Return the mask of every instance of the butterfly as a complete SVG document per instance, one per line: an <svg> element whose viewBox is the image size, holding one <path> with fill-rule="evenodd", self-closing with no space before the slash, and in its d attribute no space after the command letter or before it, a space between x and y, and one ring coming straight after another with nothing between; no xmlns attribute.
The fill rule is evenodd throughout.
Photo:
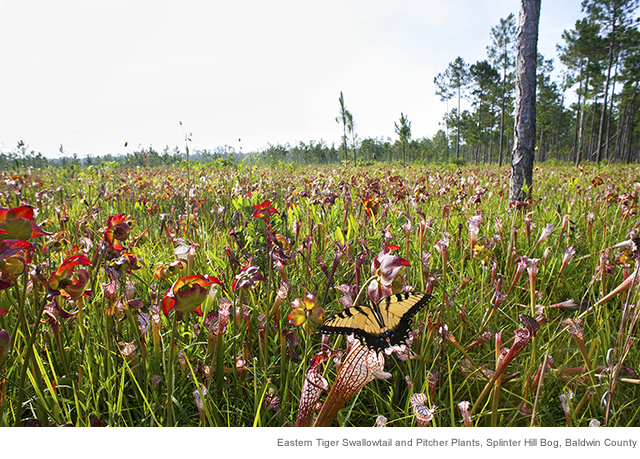
<svg viewBox="0 0 640 459"><path fill-rule="evenodd" d="M383 298L377 303L361 306L353 306L336 313L328 319L319 327L318 332L326 334L354 334L358 338L368 347L379 352L389 347L405 344L409 334L413 317L428 304L432 297L430 294L417 292L394 294Z"/></svg>

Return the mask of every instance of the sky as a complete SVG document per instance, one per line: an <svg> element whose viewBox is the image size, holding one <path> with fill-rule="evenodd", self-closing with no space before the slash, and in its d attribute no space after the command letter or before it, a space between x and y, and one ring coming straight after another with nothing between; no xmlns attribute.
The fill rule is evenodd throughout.
<svg viewBox="0 0 640 459"><path fill-rule="evenodd" d="M183 148L188 135L190 151L228 145L244 152L264 150L269 145L316 141L339 145L342 129L335 119L339 113L339 94L343 91L346 108L352 113L358 137L396 137L393 126L403 112L411 122L412 138L432 137L438 130L447 106L435 94L434 77L459 56L470 64L487 58L491 27L513 12L518 18L520 0L325 0L321 1L249 0L207 1L189 0L0 0L0 152L16 151L17 141L24 140L29 149L56 158L62 145L65 155L81 157L124 154L142 148ZM542 0L538 51L561 67L555 50L564 29L571 29L582 16L580 0Z"/></svg>

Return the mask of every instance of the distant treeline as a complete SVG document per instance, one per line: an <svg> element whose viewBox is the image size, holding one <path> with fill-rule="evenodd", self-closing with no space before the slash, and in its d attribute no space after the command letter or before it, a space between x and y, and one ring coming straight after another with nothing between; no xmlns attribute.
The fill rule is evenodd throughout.
<svg viewBox="0 0 640 459"><path fill-rule="evenodd" d="M306 143L269 145L260 151L244 153L238 152L231 146L218 147L214 150L196 150L187 155L185 151L176 147L159 151L150 146L122 155L111 155L78 157L61 154L58 158L48 158L41 153L30 150L23 144L15 151L7 153L0 153L0 168L7 169L23 167L39 168L54 167L66 168L70 166L84 167L93 166L108 162L124 168L140 167L145 168L176 166L187 160L205 164L216 162L221 165L230 165L242 162L246 164L270 166L285 163L291 163L315 165L336 165L345 163L342 151L339 146L321 141L312 141ZM383 162L402 163L402 146L399 140L381 137L364 139L358 142L356 153L357 165L366 165ZM424 164L434 162L446 162L449 156L445 131L439 131L432 139L424 138L412 140L406 144L406 158L408 163ZM462 150L464 158L473 159L473 150L464 144ZM451 162L463 164L466 159L451 156ZM351 149L348 164L353 164L353 153Z"/></svg>
<svg viewBox="0 0 640 459"><path fill-rule="evenodd" d="M294 163L304 165L336 165L345 164L343 152L340 147L333 144L329 145L322 141L300 142L296 145L282 144L270 145L259 152L239 153L230 148L215 151L209 150L197 150L189 154L189 160L203 164L231 165L241 163L252 165L271 166L286 163ZM71 166L82 167L95 166L107 162L123 168L151 168L179 166L187 160L186 152L175 147L172 151L167 148L160 152L149 146L123 155L88 156L81 158L76 155L47 158L42 153L33 151L0 153L0 169L7 170L26 167L38 169L53 167L67 168ZM487 144L476 145L462 142L457 155L455 146L441 129L432 139L426 137L409 141L406 145L406 164L452 163L461 165L465 164L498 163L498 144L494 139L494 148L490 149ZM399 140L380 137L361 140L358 144L356 152L357 165L371 165L375 163L402 163L402 146ZM538 153L537 162L552 159L562 161L575 161L570 144L561 147L560 143L549 145ZM624 162L640 163L640 147L636 141L631 147L631 151ZM510 151L513 140L509 136L505 140L505 150ZM353 164L353 150L350 149L348 164ZM618 158L609 158L614 161Z"/></svg>
<svg viewBox="0 0 640 459"><path fill-rule="evenodd" d="M171 166L175 166L187 160L203 163L208 163L212 161L233 162L241 160L243 155L237 155L231 146L217 147L215 151L207 150L198 150L187 156L186 152L180 150L177 146L170 150L168 146L160 152L155 150L152 146L121 155L86 156L80 158L76 153L70 156L66 155L62 148L57 158L47 158L42 153L31 150L21 140L18 144L17 151L6 153L0 153L0 168L9 169L23 167L39 168L54 167L66 168L70 166L85 167L108 163L125 168L133 168L137 167L148 168Z"/></svg>

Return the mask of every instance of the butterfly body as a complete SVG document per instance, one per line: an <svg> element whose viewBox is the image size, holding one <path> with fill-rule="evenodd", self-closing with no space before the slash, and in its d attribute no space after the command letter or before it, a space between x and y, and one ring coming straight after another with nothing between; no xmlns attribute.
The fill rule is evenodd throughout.
<svg viewBox="0 0 640 459"><path fill-rule="evenodd" d="M327 334L353 334L363 342L366 346L379 352L389 347L405 344L409 334L413 317L426 306L432 297L428 294L417 292L395 294L381 299L378 303L361 306L353 306L335 314L325 321L318 331Z"/></svg>

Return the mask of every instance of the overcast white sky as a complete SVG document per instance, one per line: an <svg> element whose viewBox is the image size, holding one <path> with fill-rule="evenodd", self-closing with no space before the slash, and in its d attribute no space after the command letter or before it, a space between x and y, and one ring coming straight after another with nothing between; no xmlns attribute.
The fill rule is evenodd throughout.
<svg viewBox="0 0 640 459"><path fill-rule="evenodd" d="M247 152L265 148L269 144L317 140L340 143L341 127L334 121L339 111L338 97L341 90L361 138L385 136L395 138L394 123L403 111L412 123L413 138L432 137L438 130L446 107L434 94L433 78L458 56L471 63L487 58L486 46L490 44L490 28L513 12L518 17L520 0L326 0L320 1L248 0L244 1L150 0L0 0L0 151L14 151L19 140L50 157L56 157L61 143L68 155L75 153L80 157L123 153L152 145L157 150L178 145L183 150L185 133L192 133L192 150L228 144ZM538 50L547 58L556 58L556 46L564 29L573 28L581 14L581 0L542 0Z"/></svg>

